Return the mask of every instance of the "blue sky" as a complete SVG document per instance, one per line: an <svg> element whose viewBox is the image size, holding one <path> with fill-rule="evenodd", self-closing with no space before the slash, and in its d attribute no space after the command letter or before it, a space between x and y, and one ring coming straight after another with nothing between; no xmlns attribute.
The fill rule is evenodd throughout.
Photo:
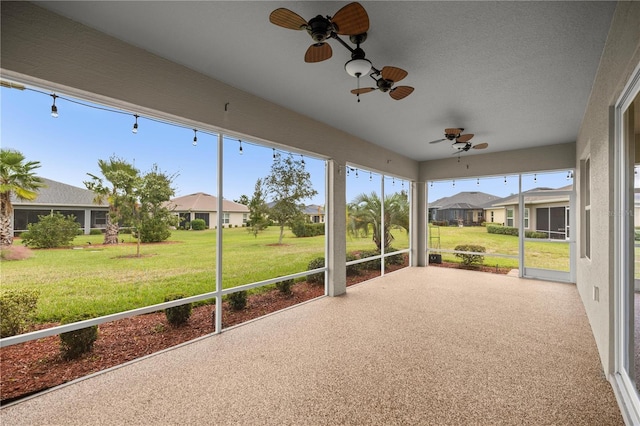
<svg viewBox="0 0 640 426"><path fill-rule="evenodd" d="M105 160L114 155L131 162L142 172L149 171L155 163L165 173L177 175L174 181L177 196L200 192L217 195L217 136L197 131L197 146L193 145L193 129L150 120L143 116L138 119L138 134L131 133L134 121L133 113L121 114L85 106L63 99L57 99L59 118L53 118L50 114L52 101L51 92L41 89L45 94L27 90L23 91L2 87L0 93L1 144L3 148L12 148L21 151L29 161L40 161L41 165L37 175L83 188L83 181L88 180L87 173L100 175L97 163L100 158ZM272 148L261 146L249 140L243 141L241 155L238 139L224 139L224 199L236 199L243 194L251 197L256 180L269 174L273 153ZM499 196L507 196L518 191L517 176L508 176L506 186L503 176L488 178L460 180L436 182L429 189L429 201L464 191L480 191ZM380 175L359 169L356 177L355 171L350 171L347 181L347 202L361 192L380 191ZM567 170L551 174L528 175L523 177L523 190L544 186L559 187L572 183L566 179ZM324 204L324 162L305 155L304 160L318 194L306 204ZM386 194L408 188L408 182L386 177ZM293 154L299 160L301 154Z"/></svg>

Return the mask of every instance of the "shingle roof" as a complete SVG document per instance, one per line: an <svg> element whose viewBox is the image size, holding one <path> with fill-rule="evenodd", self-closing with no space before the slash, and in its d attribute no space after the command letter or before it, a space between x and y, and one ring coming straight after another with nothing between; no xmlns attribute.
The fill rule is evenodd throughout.
<svg viewBox="0 0 640 426"><path fill-rule="evenodd" d="M533 189L523 192L525 195L530 192L545 193L544 195L539 195L526 197L526 204L536 204L552 202L568 201L569 197L566 195L558 195L557 192L562 191L572 191L572 185L567 185L567 186L555 189L546 187L533 188ZM486 206L486 208L517 204L519 203L519 195L515 194L492 202L490 205Z"/></svg>
<svg viewBox="0 0 640 426"><path fill-rule="evenodd" d="M486 206L499 199L499 197L497 196L482 192L474 191L464 191L449 197L444 197L429 204L429 208L435 208L440 210L453 209L482 209Z"/></svg>
<svg viewBox="0 0 640 426"><path fill-rule="evenodd" d="M319 215L324 214L324 207L319 205L312 204L304 207L303 212L308 215Z"/></svg>
<svg viewBox="0 0 640 426"><path fill-rule="evenodd" d="M218 198L214 196L201 192L183 196L172 199L169 203L169 208L179 212L187 211L200 212L217 212ZM240 212L244 213L249 211L248 206L223 199L223 212Z"/></svg>
<svg viewBox="0 0 640 426"><path fill-rule="evenodd" d="M74 206L93 207L100 206L107 207L108 203L104 202L100 204L93 203L96 194L92 191L45 178L41 178L46 187L40 188L36 199L32 201L27 201L18 199L13 196L11 201L14 206L30 206L34 205L63 206Z"/></svg>

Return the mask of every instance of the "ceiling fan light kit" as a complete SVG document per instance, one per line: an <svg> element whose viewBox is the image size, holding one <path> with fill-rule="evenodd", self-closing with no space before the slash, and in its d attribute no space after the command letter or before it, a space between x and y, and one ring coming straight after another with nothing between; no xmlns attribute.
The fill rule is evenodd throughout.
<svg viewBox="0 0 640 426"><path fill-rule="evenodd" d="M389 92L391 98L395 100L403 99L414 91L413 87L406 86L392 87L396 83L406 77L408 73L400 68L392 67L384 67L381 71L375 68L369 59L365 59L365 53L359 46L366 40L369 27L369 19L366 11L357 1L348 4L339 10L333 17L318 15L307 22L306 20L294 12L285 8L279 8L271 12L269 19L272 24L293 30L306 30L314 42L306 51L304 59L307 63L321 62L332 57L332 48L326 41L333 39L337 41L351 52L351 60L346 62L344 68L349 75L358 79L358 88L350 91L358 97L362 94L377 90L384 92ZM360 88L359 78L364 75L369 75L376 83L377 87L367 88ZM356 45L355 49L345 42L339 35L349 36L349 40Z"/></svg>
<svg viewBox="0 0 640 426"><path fill-rule="evenodd" d="M447 140L454 143L450 146L457 151L452 155L459 155L460 153L467 152L471 149L484 149L488 147L488 143L481 143L474 145L469 141L474 137L474 134L462 134L465 128L446 128L444 131L444 138L428 142L431 144L439 143Z"/></svg>

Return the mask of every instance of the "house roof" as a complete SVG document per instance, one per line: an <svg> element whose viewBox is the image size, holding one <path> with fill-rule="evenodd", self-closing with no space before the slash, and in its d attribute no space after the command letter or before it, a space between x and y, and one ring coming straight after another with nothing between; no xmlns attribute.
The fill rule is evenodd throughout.
<svg viewBox="0 0 640 426"><path fill-rule="evenodd" d="M11 201L14 206L48 206L52 207L56 206L61 207L67 206L82 207L109 207L106 201L99 204L94 203L95 193L92 191L45 178L41 178L43 182L46 186L39 189L37 199L30 201L17 199L12 193Z"/></svg>
<svg viewBox="0 0 640 426"><path fill-rule="evenodd" d="M449 197L444 197L429 204L429 209L433 208L441 210L452 209L482 209L499 199L499 197L491 194L477 191L464 191Z"/></svg>
<svg viewBox="0 0 640 426"><path fill-rule="evenodd" d="M560 192L572 190L572 185L568 185L560 188L552 188L544 187L534 188L523 192L526 197L526 204L540 204L564 201L568 201L569 197L564 194L557 194ZM500 207L517 204L519 203L519 195L515 194L495 201L490 205L485 208ZM526 194L531 192L544 193L543 195L526 196Z"/></svg>
<svg viewBox="0 0 640 426"><path fill-rule="evenodd" d="M218 212L218 198L209 194L200 192L192 194L174 198L168 203L169 207L178 212L184 211L203 212ZM248 207L245 205L226 200L223 199L223 212L240 212L244 213L249 211Z"/></svg>
<svg viewBox="0 0 640 426"><path fill-rule="evenodd" d="M303 212L308 215L320 215L324 214L324 207L319 205L313 204L304 207Z"/></svg>

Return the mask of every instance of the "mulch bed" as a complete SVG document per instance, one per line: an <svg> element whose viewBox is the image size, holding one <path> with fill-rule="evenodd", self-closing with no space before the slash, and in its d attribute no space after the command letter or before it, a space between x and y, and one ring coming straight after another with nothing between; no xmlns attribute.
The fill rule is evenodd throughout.
<svg viewBox="0 0 640 426"><path fill-rule="evenodd" d="M70 381L162 350L214 332L213 314L215 307L211 305L194 307L188 323L184 326L176 328L169 325L163 312L147 314L99 325L99 336L91 352L75 360L66 361L61 358L58 335L0 349L0 404L5 404ZM223 328L227 328L323 295L325 286L301 282L292 286L293 295L288 297L275 290L249 296L247 307L239 312L230 309L227 302L223 302ZM380 276L380 271L363 271L359 275L347 277L348 286ZM509 268L475 267L471 269L497 273L507 273ZM442 262L431 266L460 268L459 264ZM56 323L38 324L33 330L56 326ZM406 265L389 265L388 272L402 268Z"/></svg>

